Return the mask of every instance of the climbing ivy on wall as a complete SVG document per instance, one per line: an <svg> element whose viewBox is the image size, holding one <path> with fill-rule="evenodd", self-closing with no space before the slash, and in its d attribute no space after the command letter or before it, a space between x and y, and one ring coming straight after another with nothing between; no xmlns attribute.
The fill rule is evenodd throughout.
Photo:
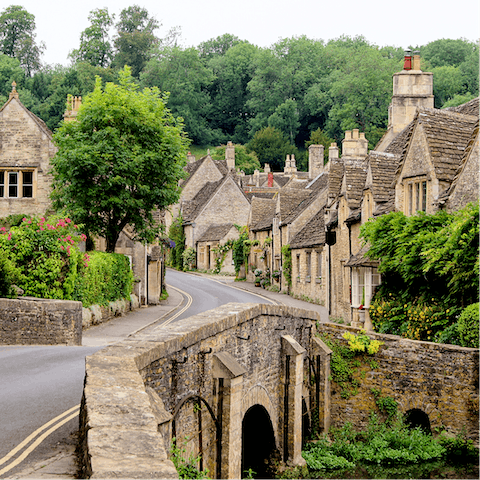
<svg viewBox="0 0 480 480"><path fill-rule="evenodd" d="M291 287L292 285L292 256L291 249L289 244L282 246L281 250L282 256L282 263L283 273L285 277L288 286Z"/></svg>
<svg viewBox="0 0 480 480"><path fill-rule="evenodd" d="M223 266L224 261L228 251L232 250L234 243L232 239L226 242L225 244L216 246L217 247L212 248L212 251L215 255L215 268L212 272L216 274L220 273Z"/></svg>
<svg viewBox="0 0 480 480"><path fill-rule="evenodd" d="M233 258L236 275L237 277L243 264L247 270L248 266L248 255L249 255L251 246L248 242L249 236L248 226L243 226L235 225L235 226L239 232L239 238L233 242L232 248L233 250Z"/></svg>
<svg viewBox="0 0 480 480"><path fill-rule="evenodd" d="M183 268L183 253L185 249L185 236L183 228L183 219L180 214L173 222L169 229L169 237L171 240L171 246L169 254L169 265L175 268L182 270Z"/></svg>

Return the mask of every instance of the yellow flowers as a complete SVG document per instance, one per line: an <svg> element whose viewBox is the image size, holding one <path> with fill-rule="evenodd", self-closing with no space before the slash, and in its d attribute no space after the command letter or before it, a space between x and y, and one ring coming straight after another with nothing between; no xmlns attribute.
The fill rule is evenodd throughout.
<svg viewBox="0 0 480 480"><path fill-rule="evenodd" d="M364 332L356 336L350 332L345 332L342 337L349 341L348 342L350 350L357 352L365 352L370 355L374 355L378 352L380 347L384 343L377 340L373 340L368 337Z"/></svg>

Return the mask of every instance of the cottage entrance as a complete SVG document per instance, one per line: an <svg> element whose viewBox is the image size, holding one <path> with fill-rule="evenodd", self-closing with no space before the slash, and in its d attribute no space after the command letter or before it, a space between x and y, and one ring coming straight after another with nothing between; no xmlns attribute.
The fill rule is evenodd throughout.
<svg viewBox="0 0 480 480"><path fill-rule="evenodd" d="M266 409L260 405L255 405L246 412L242 424L242 478L246 477L250 469L254 478L269 478L269 464L275 451L275 440L272 422Z"/></svg>

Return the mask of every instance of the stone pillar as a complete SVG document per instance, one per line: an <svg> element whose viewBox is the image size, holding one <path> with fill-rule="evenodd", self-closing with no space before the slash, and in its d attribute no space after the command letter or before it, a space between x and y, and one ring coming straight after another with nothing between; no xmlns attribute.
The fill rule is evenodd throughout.
<svg viewBox="0 0 480 480"><path fill-rule="evenodd" d="M160 303L161 292L162 288L162 280L161 276L162 270L162 254L160 245L151 247L151 252L148 256L148 303L155 305Z"/></svg>
<svg viewBox="0 0 480 480"><path fill-rule="evenodd" d="M311 345L313 356L318 359L315 366L316 372L316 381L315 402L318 409L319 419L319 427L323 433L327 433L330 426L330 409L331 401L330 378L330 368L332 351L322 340L317 337L313 337Z"/></svg>
<svg viewBox="0 0 480 480"><path fill-rule="evenodd" d="M219 399L217 413L218 419L221 423L221 437L219 440L219 448L221 448L220 463L220 470L217 464L218 478L230 479L231 478L242 478L241 474L242 448L242 427L241 404L243 388L243 376L247 371L227 352L221 352L213 355L213 362L212 371L213 377L219 379L220 386L218 395Z"/></svg>
<svg viewBox="0 0 480 480"><path fill-rule="evenodd" d="M305 461L301 455L302 445L302 402L303 380L303 361L306 350L290 335L284 335L282 338L282 352L286 357L285 396L286 404L284 404L286 425L286 438L284 438L284 451L288 454L284 461L292 465L305 465Z"/></svg>

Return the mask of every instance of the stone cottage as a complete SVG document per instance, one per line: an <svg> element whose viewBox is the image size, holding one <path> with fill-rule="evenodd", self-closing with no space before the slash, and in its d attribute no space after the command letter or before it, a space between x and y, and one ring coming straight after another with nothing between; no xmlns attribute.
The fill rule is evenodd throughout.
<svg viewBox="0 0 480 480"><path fill-rule="evenodd" d="M0 111L0 217L16 214L44 215L49 209L51 205L49 197L52 178L50 174L50 160L57 152L52 140L52 133L43 121L27 109L21 102L14 82L8 100Z"/></svg>

